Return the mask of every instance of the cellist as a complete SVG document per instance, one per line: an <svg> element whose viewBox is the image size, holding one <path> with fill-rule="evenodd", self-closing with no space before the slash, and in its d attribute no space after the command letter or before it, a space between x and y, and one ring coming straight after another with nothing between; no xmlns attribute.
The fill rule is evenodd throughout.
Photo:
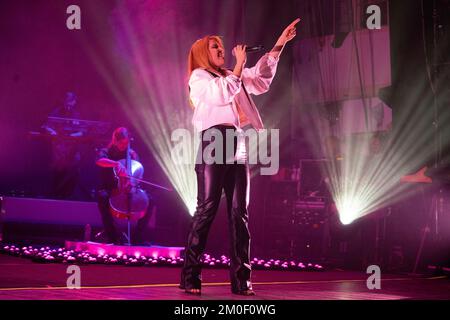
<svg viewBox="0 0 450 320"><path fill-rule="evenodd" d="M111 197L113 190L117 188L118 184L118 180L114 172L114 168L118 176L122 176L126 174L126 168L121 164L120 160L125 159L129 148L130 140L129 131L124 127L118 127L113 132L111 141L107 147L99 150L96 163L100 168L100 184L97 193L97 197L98 205L104 228L103 234L105 239L100 238L96 240L117 244L118 245L126 243L122 236L118 231L113 217L110 211L110 205L109 201ZM132 243L137 244L145 245L144 236L145 230L150 220L152 209L150 204L143 218L138 220L135 241ZM138 155L131 147L129 151L131 159L139 161Z"/></svg>

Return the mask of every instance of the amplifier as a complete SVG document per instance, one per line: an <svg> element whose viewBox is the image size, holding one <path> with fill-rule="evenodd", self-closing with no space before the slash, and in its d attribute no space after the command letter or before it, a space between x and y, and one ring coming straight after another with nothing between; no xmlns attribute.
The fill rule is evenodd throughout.
<svg viewBox="0 0 450 320"><path fill-rule="evenodd" d="M295 201L293 205L292 218L292 224L305 227L314 227L316 228L325 223L328 217L328 214L326 208L326 199L321 197L317 198L310 198L302 199Z"/></svg>

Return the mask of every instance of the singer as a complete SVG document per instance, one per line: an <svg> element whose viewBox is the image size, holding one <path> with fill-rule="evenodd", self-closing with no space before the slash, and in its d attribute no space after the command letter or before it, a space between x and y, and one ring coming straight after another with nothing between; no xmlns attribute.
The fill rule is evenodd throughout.
<svg viewBox="0 0 450 320"><path fill-rule="evenodd" d="M225 145L230 142L225 139L225 130L235 130L239 132L250 126L256 129L264 129L263 124L250 94L258 95L267 92L276 72L279 57L286 43L296 36L296 25L301 19L297 19L284 29L272 50L261 57L254 67L246 69L246 45L237 45L233 50L236 62L232 70L225 69L225 51L221 38L217 36L206 36L198 40L192 45L188 59L190 101L194 111L192 122L194 126L202 135L211 129L220 130ZM250 247L250 235L248 227L249 171L246 154L237 156L236 150L247 149L238 146L237 138L232 142L235 154L233 162L224 161L220 163L207 164L203 161L195 166L198 189L196 212L193 217L185 251L185 262L181 274L180 288L190 294L201 295L201 268L200 259L205 248L209 230L217 211L223 189L226 195L231 246L230 280L232 293L247 296L254 295L251 280ZM198 151L202 155L210 141L203 141Z"/></svg>

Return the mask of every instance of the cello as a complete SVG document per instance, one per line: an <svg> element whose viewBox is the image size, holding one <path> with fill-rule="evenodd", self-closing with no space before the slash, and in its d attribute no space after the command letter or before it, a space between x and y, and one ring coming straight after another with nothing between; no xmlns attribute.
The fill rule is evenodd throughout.
<svg viewBox="0 0 450 320"><path fill-rule="evenodd" d="M113 216L117 218L126 219L130 221L136 221L140 219L144 216L149 205L149 198L145 191L139 187L139 182L143 182L142 177L145 169L139 161L131 159L130 150L130 144L127 145L126 158L118 161L126 170L126 174L119 174L118 170L114 167L114 173L118 180L118 184L117 188L113 190L109 200L110 210Z"/></svg>

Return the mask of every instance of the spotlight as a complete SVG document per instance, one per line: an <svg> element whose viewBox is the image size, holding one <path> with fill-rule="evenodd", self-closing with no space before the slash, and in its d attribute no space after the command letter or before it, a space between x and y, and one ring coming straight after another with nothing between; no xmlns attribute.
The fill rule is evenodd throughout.
<svg viewBox="0 0 450 320"><path fill-rule="evenodd" d="M339 217L342 224L347 225L351 223L356 219L362 215L363 209L362 202L356 197L344 197L342 200L338 199L336 203L339 214Z"/></svg>

